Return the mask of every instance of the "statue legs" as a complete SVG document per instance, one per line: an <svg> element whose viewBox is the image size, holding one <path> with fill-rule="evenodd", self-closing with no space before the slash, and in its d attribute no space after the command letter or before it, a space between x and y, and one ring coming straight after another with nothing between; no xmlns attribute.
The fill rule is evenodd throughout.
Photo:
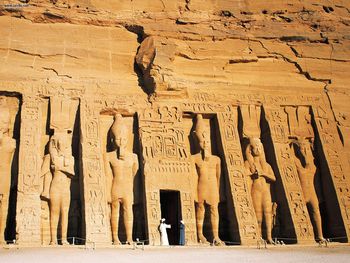
<svg viewBox="0 0 350 263"><path fill-rule="evenodd" d="M50 245L54 245L57 244L57 229L59 220L60 210L60 197L56 195L52 195L51 193L50 198L50 234L51 236Z"/></svg>
<svg viewBox="0 0 350 263"><path fill-rule="evenodd" d="M258 234L261 238L262 236L261 229L262 229L263 211L262 203L261 199L261 195L260 194L253 191L252 194L253 194L252 197L253 205L255 212L258 224Z"/></svg>
<svg viewBox="0 0 350 263"><path fill-rule="evenodd" d="M128 244L132 244L133 243L132 236L133 218L133 214L132 203L130 202L124 202L122 205L123 212L124 224L126 232L127 242Z"/></svg>
<svg viewBox="0 0 350 263"><path fill-rule="evenodd" d="M258 233L261 238L262 236L262 223L263 219L264 219L266 227L266 238L268 243L273 244L272 235L272 201L270 195L270 193L262 193L264 194L257 192L259 193L254 193L252 196L254 209L255 211L258 224Z"/></svg>
<svg viewBox="0 0 350 263"><path fill-rule="evenodd" d="M314 200L310 200L312 201L307 204L308 206L310 215L313 222L314 228L316 233L316 237L317 241L321 241L324 240L322 229L322 221L320 212L318 204L318 201Z"/></svg>
<svg viewBox="0 0 350 263"><path fill-rule="evenodd" d="M119 241L118 234L119 216L119 214L120 204L118 200L116 201L112 201L111 214L111 220L112 234L113 244L115 245L119 245L122 243Z"/></svg>
<svg viewBox="0 0 350 263"><path fill-rule="evenodd" d="M1 235L0 240L0 244L6 244L5 235L6 226L8 211L8 201L9 196L5 194L0 194L0 233Z"/></svg>
<svg viewBox="0 0 350 263"><path fill-rule="evenodd" d="M202 202L196 204L196 218L197 230L199 242L204 244L208 243L208 242L204 236L203 233L203 225L205 214L205 209L204 202Z"/></svg>
<svg viewBox="0 0 350 263"><path fill-rule="evenodd" d="M70 199L70 195L69 192L67 196L65 195L62 199L60 211L61 211L61 233L62 243L63 245L68 244L69 244L67 240L68 224L69 213Z"/></svg>
<svg viewBox="0 0 350 263"><path fill-rule="evenodd" d="M272 205L271 203L269 204L265 204L264 215L265 222L266 226L266 238L268 243L272 244L274 243L272 239Z"/></svg>
<svg viewBox="0 0 350 263"><path fill-rule="evenodd" d="M119 216L119 212L120 208L121 207L123 214L124 224L126 232L127 241L128 245L133 243L132 237L133 217L132 202L122 202L122 204L121 205L119 201L113 201L112 203L111 220L112 233L113 243L115 245L120 245L121 243L118 237Z"/></svg>
<svg viewBox="0 0 350 263"><path fill-rule="evenodd" d="M224 243L220 240L219 235L219 222L218 205L210 205L211 226L212 227L213 237L213 243L216 245L223 245Z"/></svg>
<svg viewBox="0 0 350 263"><path fill-rule="evenodd" d="M66 196L65 198L62 198L61 195L54 195L50 194L50 228L51 238L50 245L58 244L57 243L57 230L60 217L61 219L61 233L62 243L63 245L68 244L67 240L68 220L68 216L70 201L70 196Z"/></svg>

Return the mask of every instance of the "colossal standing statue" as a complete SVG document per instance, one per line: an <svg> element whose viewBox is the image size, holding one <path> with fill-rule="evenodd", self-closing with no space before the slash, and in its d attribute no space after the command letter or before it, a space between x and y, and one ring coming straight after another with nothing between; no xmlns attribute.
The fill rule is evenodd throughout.
<svg viewBox="0 0 350 263"><path fill-rule="evenodd" d="M112 138L116 151L105 153L105 168L107 179L107 184L108 198L111 205L111 221L113 244L121 244L118 237L119 214L120 206L122 210L126 233L127 243L130 244L133 242L132 238L133 216L133 206L134 198L133 194L134 178L138 170L138 159L137 155L127 150L128 131L127 127L124 123L123 118L119 113L114 116L114 122L111 128Z"/></svg>
<svg viewBox="0 0 350 263"><path fill-rule="evenodd" d="M51 138L49 144L49 154L45 155L41 170L42 175L44 176L44 186L41 196L49 200L50 208L50 245L57 244L57 231L59 220L60 222L62 244L68 244L67 237L69 211L71 196L71 179L74 175L74 158L71 151L71 136L66 132L56 132Z"/></svg>
<svg viewBox="0 0 350 263"><path fill-rule="evenodd" d="M261 236L263 217L266 225L266 230L267 240L269 243L273 243L272 236L272 208L271 187L271 183L275 182L276 180L274 173L270 165L266 161L263 146L259 138L251 137L249 139L249 143L246 149L245 154L246 156L245 167L250 178L252 200L258 223L260 236Z"/></svg>
<svg viewBox="0 0 350 263"><path fill-rule="evenodd" d="M11 183L11 168L13 157L14 152L16 147L16 142L9 134L10 116L10 112L8 107L6 97L0 97L0 148L1 152L0 157L1 157L0 168L0 233L1 235L0 240L0 244L6 243L5 238L5 232L8 212L9 198Z"/></svg>
<svg viewBox="0 0 350 263"><path fill-rule="evenodd" d="M210 214L211 226L214 240L213 243L217 245L223 245L224 243L220 240L218 232L219 232L219 221L218 206L220 198L219 192L221 169L221 163L220 158L211 154L210 149L210 135L205 130L203 118L201 114L197 114L197 122L195 130L195 134L198 140L200 148L200 153L193 155L192 159L195 169L195 176L197 176L197 187L195 195L196 205L196 219L198 238L201 243L209 243L203 234L203 225L205 213L205 204L209 206L210 210Z"/></svg>
<svg viewBox="0 0 350 263"><path fill-rule="evenodd" d="M295 162L305 201L313 224L316 237L319 242L324 240L322 229L322 221L320 212L319 207L319 202L316 191L321 192L321 188L319 174L318 170L314 162L314 158L313 153L311 147L311 143L307 139L302 137L298 137L296 141L293 142L295 154Z"/></svg>

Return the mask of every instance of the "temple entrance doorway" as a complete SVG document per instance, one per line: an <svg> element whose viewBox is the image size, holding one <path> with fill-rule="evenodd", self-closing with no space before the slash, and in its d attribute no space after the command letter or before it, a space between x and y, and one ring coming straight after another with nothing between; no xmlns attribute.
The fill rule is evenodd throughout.
<svg viewBox="0 0 350 263"><path fill-rule="evenodd" d="M166 224L170 224L171 228L167 230L168 237L170 245L179 245L180 231L179 227L179 223L182 218L181 211L180 191L166 190L160 190L161 217L166 219Z"/></svg>

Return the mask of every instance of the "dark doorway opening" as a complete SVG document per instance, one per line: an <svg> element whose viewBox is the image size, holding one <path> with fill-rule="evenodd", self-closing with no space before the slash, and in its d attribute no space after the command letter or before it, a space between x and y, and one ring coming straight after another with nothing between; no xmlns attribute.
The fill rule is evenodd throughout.
<svg viewBox="0 0 350 263"><path fill-rule="evenodd" d="M182 218L181 211L180 191L160 190L161 215L161 217L166 219L166 224L170 224L171 228L167 230L168 237L170 245L179 245L180 231L179 227L179 223Z"/></svg>

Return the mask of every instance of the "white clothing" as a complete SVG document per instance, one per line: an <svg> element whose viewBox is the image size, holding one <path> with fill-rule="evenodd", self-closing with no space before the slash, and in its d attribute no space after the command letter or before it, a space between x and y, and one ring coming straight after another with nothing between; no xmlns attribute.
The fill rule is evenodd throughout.
<svg viewBox="0 0 350 263"><path fill-rule="evenodd" d="M161 236L161 245L164 246L169 246L168 236L167 234L167 230L165 229L170 228L171 228L171 225L165 224L166 223L161 223L159 227L159 229Z"/></svg>

